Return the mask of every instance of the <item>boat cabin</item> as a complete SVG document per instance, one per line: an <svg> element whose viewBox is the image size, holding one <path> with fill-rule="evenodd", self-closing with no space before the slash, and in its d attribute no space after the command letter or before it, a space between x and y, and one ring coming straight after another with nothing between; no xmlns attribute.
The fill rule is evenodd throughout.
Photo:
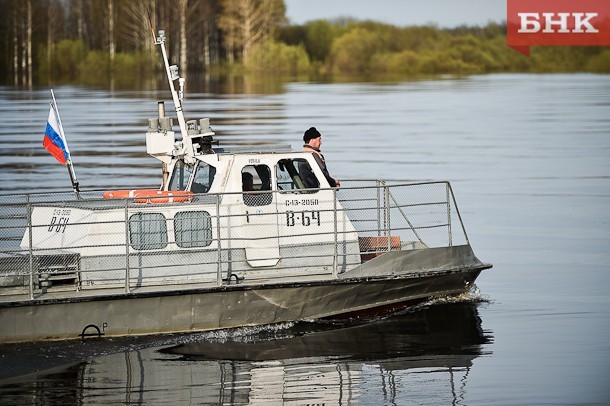
<svg viewBox="0 0 610 406"><path fill-rule="evenodd" d="M174 141L175 134L172 129L172 119L160 116L158 119L149 119L149 127L146 137L148 153L163 162L164 176L161 191L190 191L194 193L222 193L277 190L304 193L315 193L314 189L330 187L316 162L309 153L294 152L287 146L268 148L213 148L213 133L209 125L209 119L194 120L187 122L187 136L180 141ZM305 184L305 175L314 173L317 183ZM159 112L164 112L163 102L159 102ZM256 205L252 199L246 199L248 205Z"/></svg>

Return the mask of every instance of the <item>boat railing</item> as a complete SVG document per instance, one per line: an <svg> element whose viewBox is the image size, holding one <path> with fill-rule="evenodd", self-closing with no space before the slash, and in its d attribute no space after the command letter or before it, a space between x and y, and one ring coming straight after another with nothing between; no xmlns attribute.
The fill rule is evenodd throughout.
<svg viewBox="0 0 610 406"><path fill-rule="evenodd" d="M346 213L358 230L359 235L379 236L384 235L388 237L393 234L399 235L407 241L416 241L428 247L438 247L469 244L468 237L450 183L443 181L389 185L379 180L377 185L364 185L352 186L352 181L343 181L341 188L336 190L338 199L343 205ZM455 226L459 227L456 232Z"/></svg>
<svg viewBox="0 0 610 406"><path fill-rule="evenodd" d="M101 191L59 194L55 193L0 196L0 296L23 295L23 299L34 299L53 292L71 292L115 287L127 292L144 287L163 287L201 283L217 286L238 283L278 282L291 278L331 278L387 252L470 244L450 184L446 182L429 182L393 184L372 180L368 181L343 181L340 188L299 191L276 191L252 192L253 199L260 199L261 205L244 206L242 193L206 194L196 195L191 202L147 204L136 202L132 199L103 199ZM293 210L289 202L306 204Z"/></svg>

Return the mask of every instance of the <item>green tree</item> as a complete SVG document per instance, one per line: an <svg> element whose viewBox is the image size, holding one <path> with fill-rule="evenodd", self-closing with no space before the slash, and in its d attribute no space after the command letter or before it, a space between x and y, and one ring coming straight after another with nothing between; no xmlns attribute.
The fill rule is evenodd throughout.
<svg viewBox="0 0 610 406"><path fill-rule="evenodd" d="M610 73L610 49L606 48L596 55L590 58L587 63L586 68L587 71L599 73Z"/></svg>
<svg viewBox="0 0 610 406"><path fill-rule="evenodd" d="M305 25L305 39L304 44L308 54L312 60L322 62L329 56L333 43L337 37L344 33L345 30L337 26L326 20L315 20Z"/></svg>
<svg viewBox="0 0 610 406"><path fill-rule="evenodd" d="M255 71L267 73L295 74L308 72L310 68L309 58L303 46L293 46L272 40L267 40L260 42L253 47L248 61L244 66L250 71Z"/></svg>
<svg viewBox="0 0 610 406"><path fill-rule="evenodd" d="M372 57L379 48L380 37L375 33L361 28L356 28L340 37L334 42L327 62L330 70L336 72L355 73L359 73L363 74L370 73Z"/></svg>
<svg viewBox="0 0 610 406"><path fill-rule="evenodd" d="M387 74L391 73L408 74L410 75L420 73L420 68L422 57L419 53L408 49L400 52L386 52L376 53L372 59L371 66L373 71L375 72Z"/></svg>

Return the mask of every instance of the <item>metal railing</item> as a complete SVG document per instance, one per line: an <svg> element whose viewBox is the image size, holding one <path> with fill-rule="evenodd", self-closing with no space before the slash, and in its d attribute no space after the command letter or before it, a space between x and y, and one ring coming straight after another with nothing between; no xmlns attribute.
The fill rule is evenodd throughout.
<svg viewBox="0 0 610 406"><path fill-rule="evenodd" d="M126 293L143 286L163 286L193 283L207 283L218 286L241 281L277 280L288 277L335 276L388 251L429 248L468 244L468 238L450 184L446 182L428 182L392 185L379 181L344 181L340 189L331 189L252 192L253 199L262 196L259 207L255 200L245 205L243 193L209 194L196 195L191 202L168 204L139 204L130 199L103 199L100 191L80 193L80 200L71 194L0 195L0 297L17 294L32 299L51 291L77 292L81 289L122 287ZM190 237L187 245L179 238Z"/></svg>

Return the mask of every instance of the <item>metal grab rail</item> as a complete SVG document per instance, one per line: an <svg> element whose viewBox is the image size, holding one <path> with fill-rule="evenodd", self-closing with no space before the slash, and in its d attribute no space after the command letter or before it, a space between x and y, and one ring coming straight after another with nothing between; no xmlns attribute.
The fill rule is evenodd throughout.
<svg viewBox="0 0 610 406"><path fill-rule="evenodd" d="M101 226L123 235L124 241L110 240L105 244L93 245L81 240L71 247L72 252L91 252L93 247L118 253L110 255L99 253L98 267L88 267L82 264L89 261L90 254L79 256L75 291L79 290L83 281L98 281L111 274L122 273L121 278L111 277L113 281L122 279L124 290L127 294L144 283L167 283L168 279L175 278L177 283L192 283L188 280L208 280L208 267L213 264L213 283L219 286L225 284L233 272L244 272L246 261L242 253L230 249L246 239L263 243L276 238L282 260L278 269L296 275L311 262L330 268L330 274L335 276L371 249L378 252L414 248L413 241L421 247L450 246L461 241L469 245L468 237L449 182L425 182L391 185L379 181L374 185L350 187L347 180L342 188L296 191L270 191L258 192L273 195L272 208L263 215L278 227L278 235L240 235L238 225L243 223L248 214L237 212L223 212L232 196L243 193L209 194L197 195L193 202L173 205L160 204L156 205L137 204L128 199L110 201L99 198L101 193L88 192L96 199L87 200L58 199L46 194L0 196L0 262L0 296L8 289L11 277L16 280L23 276L28 299L33 299L39 291L36 285L54 255L69 255L59 247L33 245L36 234L53 225L32 219L38 207L52 207L88 209L98 212L117 209L124 211L121 220L93 221L86 217L73 223L69 223L68 227L88 227ZM183 248L177 245L175 237L170 238L164 248L152 250L138 250L130 245L130 215L143 211L163 211L165 207L188 209L197 203L206 203L211 216L211 241L209 245ZM276 203L286 194L301 199L318 199L322 196L328 196L327 205L315 211L324 218L319 228L306 228L304 218L299 228L282 226L287 207ZM309 238L315 246L315 240L329 241L312 252L305 254L297 242ZM359 246L359 237L382 237L385 243L376 247ZM269 271L264 269L246 269L255 278L269 277ZM167 233L176 228L172 213L165 216ZM462 237L456 235L452 225L457 220L461 226ZM19 246L17 234L27 237L27 246ZM343 220L348 218L350 226L346 228ZM136 266L129 260L138 257ZM444 239L440 230L446 230ZM85 288L95 288L95 283ZM3 199L11 202L3 205ZM178 280L185 276L184 282Z"/></svg>
<svg viewBox="0 0 610 406"><path fill-rule="evenodd" d="M417 238L419 242L423 244L424 243L423 241L417 232L415 228L411 222L408 218L402 207L398 206L398 203L392 194L388 189L388 195L397 206L396 206L403 217L406 220L414 234Z"/></svg>
<svg viewBox="0 0 610 406"><path fill-rule="evenodd" d="M29 201L29 195L26 196L27 217L28 229L29 241L28 248L29 270L29 297L31 301L34 297L34 290L33 286L34 280L33 259L32 232L32 209L31 205Z"/></svg>

